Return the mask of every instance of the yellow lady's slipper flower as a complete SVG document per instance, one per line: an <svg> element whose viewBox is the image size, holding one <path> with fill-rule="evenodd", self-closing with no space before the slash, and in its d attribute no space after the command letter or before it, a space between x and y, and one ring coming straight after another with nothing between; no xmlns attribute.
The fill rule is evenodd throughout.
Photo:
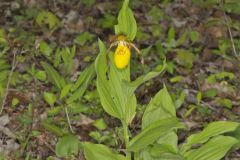
<svg viewBox="0 0 240 160"><path fill-rule="evenodd" d="M128 41L126 37L122 35L121 35L117 37L117 41L111 44L110 49L114 46L118 45L114 53L114 62L117 68L119 69L123 69L128 65L130 61L131 53L130 47L133 47L137 52L141 57L141 55L140 50L132 43ZM144 63L142 56L141 58L141 63Z"/></svg>
<svg viewBox="0 0 240 160"><path fill-rule="evenodd" d="M117 68L122 69L126 67L129 63L130 62L131 52L126 43L125 45L123 42L119 42L119 43L116 50L114 54L114 61Z"/></svg>

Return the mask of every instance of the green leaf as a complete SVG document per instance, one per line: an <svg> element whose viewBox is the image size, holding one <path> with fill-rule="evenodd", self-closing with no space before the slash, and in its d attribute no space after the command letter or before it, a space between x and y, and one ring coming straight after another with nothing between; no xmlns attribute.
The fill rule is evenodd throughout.
<svg viewBox="0 0 240 160"><path fill-rule="evenodd" d="M126 84L130 82L130 65L128 65L128 67L124 69L120 70L117 68L116 67L113 61L113 54L111 54L110 60L112 61L111 62L109 74L109 82L108 89L109 89L114 102L119 112L121 117L120 120L125 123L128 124L131 122L135 114L137 104L136 99L136 97L133 90Z"/></svg>
<svg viewBox="0 0 240 160"><path fill-rule="evenodd" d="M42 53L46 56L46 58L50 59L51 58L51 54L53 50L46 42L42 41L40 44L39 48Z"/></svg>
<svg viewBox="0 0 240 160"><path fill-rule="evenodd" d="M45 15L46 17L46 12L45 11L41 11L36 18L36 23L40 26L42 26L44 23L44 19L46 18Z"/></svg>
<svg viewBox="0 0 240 160"><path fill-rule="evenodd" d="M62 48L60 52L61 57L63 61L62 67L64 75L68 75L71 74L73 67L74 63L73 65L73 59L75 54L75 50L76 48L74 45L71 49L71 51L69 47ZM55 64L59 63L57 61L59 60L55 61ZM58 58L57 56L56 58Z"/></svg>
<svg viewBox="0 0 240 160"><path fill-rule="evenodd" d="M152 151L150 150L143 150L140 155L140 159L141 158L140 160L185 160L186 159L182 156L177 154L167 153L161 153L161 155L156 157L157 156L153 156L152 153ZM155 149L157 149L156 147Z"/></svg>
<svg viewBox="0 0 240 160"><path fill-rule="evenodd" d="M177 83L183 80L185 78L182 76L176 76L170 79L171 84L172 83Z"/></svg>
<svg viewBox="0 0 240 160"><path fill-rule="evenodd" d="M183 32L182 34L177 41L177 46L180 46L184 44L187 38L189 32L187 31Z"/></svg>
<svg viewBox="0 0 240 160"><path fill-rule="evenodd" d="M180 155L178 153L177 142L178 144L178 139L177 135L173 132L171 132L167 134L158 139L157 143L155 143L151 145L142 151L141 152L141 156L142 156L144 160L183 160L184 158Z"/></svg>
<svg viewBox="0 0 240 160"><path fill-rule="evenodd" d="M162 65L158 65L154 70L150 72L145 75L143 75L139 77L135 80L130 83L127 83L128 86L126 87L131 87L131 92L135 91L140 85L149 80L159 75L165 70L166 66L166 61L164 60Z"/></svg>
<svg viewBox="0 0 240 160"><path fill-rule="evenodd" d="M81 98L85 92L87 88L91 82L95 74L94 65L95 64L92 64L84 70L80 75L78 79L71 89L73 91L74 91L72 95L67 99L67 102L68 104L72 103L76 100Z"/></svg>
<svg viewBox="0 0 240 160"><path fill-rule="evenodd" d="M187 50L182 49L178 49L180 50L177 50L177 54L176 59L177 57L177 62L181 65L187 68L187 69L191 69L193 65L193 63L195 60L196 59L195 55L191 52Z"/></svg>
<svg viewBox="0 0 240 160"><path fill-rule="evenodd" d="M6 80L9 74L10 73L6 70L2 71L0 71L0 82L2 82Z"/></svg>
<svg viewBox="0 0 240 160"><path fill-rule="evenodd" d="M158 92L155 96L150 102L147 107L144 113L142 120L142 127L143 129L150 125L150 124L154 122L165 118L176 117L176 114L175 107L169 94L166 87L164 85L164 88Z"/></svg>
<svg viewBox="0 0 240 160"><path fill-rule="evenodd" d="M212 88L205 90L203 93L203 97L213 98L218 95L217 94L217 92L218 94L217 89L213 88Z"/></svg>
<svg viewBox="0 0 240 160"><path fill-rule="evenodd" d="M48 116L54 116L60 113L62 108L64 107L58 106L57 107L53 107L49 108L49 110L47 112Z"/></svg>
<svg viewBox="0 0 240 160"><path fill-rule="evenodd" d="M240 15L240 8L239 10L240 6L239 1L235 0L233 0L229 1L229 2L224 4L224 8L226 12L227 10L227 12Z"/></svg>
<svg viewBox="0 0 240 160"><path fill-rule="evenodd" d="M1 58L0 61L0 70L3 70L11 68L10 67L9 62L4 58L5 59Z"/></svg>
<svg viewBox="0 0 240 160"><path fill-rule="evenodd" d="M158 139L157 144L159 144L161 147L166 148L164 149L168 151L166 152L177 153L178 151L178 137L176 133L175 132L171 132Z"/></svg>
<svg viewBox="0 0 240 160"><path fill-rule="evenodd" d="M181 91L180 95L178 97L175 101L174 104L176 109L180 108L184 102L186 97L186 94L184 90L182 91Z"/></svg>
<svg viewBox="0 0 240 160"><path fill-rule="evenodd" d="M78 138L74 137L76 136L71 135L67 135L63 137L57 142L56 147L56 155L59 157L70 157L72 155L76 155L78 153L79 149L79 142Z"/></svg>
<svg viewBox="0 0 240 160"><path fill-rule="evenodd" d="M74 114L83 113L87 113L92 112L90 106L86 105L87 104L75 103L70 103L72 104L68 104L68 107L67 105L69 113Z"/></svg>
<svg viewBox="0 0 240 160"><path fill-rule="evenodd" d="M59 89L61 90L65 85L66 82L65 82L64 78L60 76L58 72L50 65L47 63L42 61L41 64L45 71L46 71L50 81L51 82Z"/></svg>
<svg viewBox="0 0 240 160"><path fill-rule="evenodd" d="M149 46L146 48L141 49L141 50L143 57L149 56L150 52L152 48L152 46Z"/></svg>
<svg viewBox="0 0 240 160"><path fill-rule="evenodd" d="M65 133L62 128L59 127L53 124L51 124L47 122L43 122L42 124L43 126L46 130L55 134L58 136L63 136Z"/></svg>
<svg viewBox="0 0 240 160"><path fill-rule="evenodd" d="M47 12L48 22L49 28L52 29L57 27L60 23L59 19L51 12Z"/></svg>
<svg viewBox="0 0 240 160"><path fill-rule="evenodd" d="M185 128L183 124L179 122L176 118L168 118L160 120L154 122L150 125L148 126L144 129L135 137L129 142L128 150L131 151L137 152L156 141L156 140L177 128Z"/></svg>
<svg viewBox="0 0 240 160"><path fill-rule="evenodd" d="M54 67L58 67L61 62L61 54L62 52L60 48L58 46L57 49L56 49L53 61Z"/></svg>
<svg viewBox="0 0 240 160"><path fill-rule="evenodd" d="M220 99L220 104L230 109L232 109L232 107L233 105L231 100L226 98L222 99Z"/></svg>
<svg viewBox="0 0 240 160"><path fill-rule="evenodd" d="M136 21L133 14L132 10L128 7L129 1L130 0L124 0L123 4L118 16L118 25L115 26L115 33L119 35L119 34L123 34L127 36L131 41L133 41L136 35L137 31L137 26Z"/></svg>
<svg viewBox="0 0 240 160"><path fill-rule="evenodd" d="M68 95L72 86L72 84L67 84L69 85L64 86L62 90L61 89L60 99L65 98L63 97L67 96L67 93Z"/></svg>
<svg viewBox="0 0 240 160"><path fill-rule="evenodd" d="M174 27L171 27L168 32L168 42L170 42L175 39L175 31Z"/></svg>
<svg viewBox="0 0 240 160"><path fill-rule="evenodd" d="M1 26L0 31L0 45L6 47L7 47L8 43L6 36L6 34L4 30L4 28L3 30ZM1 58L1 53L0 56Z"/></svg>
<svg viewBox="0 0 240 160"><path fill-rule="evenodd" d="M43 81L45 81L47 77L47 75L45 71L42 71L40 70L36 72L35 76L38 80Z"/></svg>
<svg viewBox="0 0 240 160"><path fill-rule="evenodd" d="M88 77L92 77L95 71L94 64L94 63L92 64L83 71L79 76L77 80L73 86L71 90L74 91L78 89L83 83L84 85L84 82L88 79L90 78Z"/></svg>
<svg viewBox="0 0 240 160"><path fill-rule="evenodd" d="M79 2L84 3L82 4L89 6L87 7L94 5L96 2L96 0L82 0Z"/></svg>
<svg viewBox="0 0 240 160"><path fill-rule="evenodd" d="M32 136L37 138L38 137L41 135L41 132L36 130L33 130L31 133Z"/></svg>
<svg viewBox="0 0 240 160"><path fill-rule="evenodd" d="M120 119L121 117L121 116L117 108L118 107L116 107L109 89L111 87L107 85L109 83L106 77L107 71L108 70L106 54L107 50L106 50L105 46L101 40L99 40L98 44L99 42L100 53L97 57L95 61L95 67L97 75L97 89L100 97L101 103L105 111L112 116Z"/></svg>
<svg viewBox="0 0 240 160"><path fill-rule="evenodd" d="M18 98L13 98L11 104L12 107L16 107L16 105L18 105L20 101L19 100Z"/></svg>
<svg viewBox="0 0 240 160"><path fill-rule="evenodd" d="M100 118L102 119L98 119L93 122L93 127L94 125L97 129L102 130L106 129L107 127L106 122L105 124L104 119Z"/></svg>
<svg viewBox="0 0 240 160"><path fill-rule="evenodd" d="M95 140L99 143L103 142L104 140L102 142L102 138L104 138L100 132L98 131L91 131L89 134L89 136Z"/></svg>
<svg viewBox="0 0 240 160"><path fill-rule="evenodd" d="M98 24L102 27L101 28L107 29L105 28L111 28L115 25L113 24L116 24L116 20L115 16L111 15L113 14L105 13L104 16L104 18L101 18L98 20Z"/></svg>
<svg viewBox="0 0 240 160"><path fill-rule="evenodd" d="M41 11L36 18L36 23L41 26L46 24L47 26L48 24L49 29L53 29L59 26L60 22L58 18L51 12Z"/></svg>
<svg viewBox="0 0 240 160"><path fill-rule="evenodd" d="M202 92L200 90L197 94L196 98L197 100L197 104L199 105L202 99Z"/></svg>
<svg viewBox="0 0 240 160"><path fill-rule="evenodd" d="M5 158L4 153L0 152L0 160L5 160Z"/></svg>
<svg viewBox="0 0 240 160"><path fill-rule="evenodd" d="M190 32L190 38L193 43L197 42L198 40L199 42L199 32L195 31L191 31L193 32Z"/></svg>
<svg viewBox="0 0 240 160"><path fill-rule="evenodd" d="M161 8L157 5L153 5L150 10L149 12L148 10L147 16L151 18L151 19L154 24L158 24L161 20L163 17L164 19L164 10L160 9Z"/></svg>
<svg viewBox="0 0 240 160"><path fill-rule="evenodd" d="M84 46L87 42L91 42L95 37L95 35L88 32L84 32L82 33L75 38L74 41L76 43L80 45L80 46Z"/></svg>
<svg viewBox="0 0 240 160"><path fill-rule="evenodd" d="M142 127L143 129L147 127L153 123L159 120L161 120L167 118L176 117L176 114L175 107L169 94L166 87L164 85L164 88L158 92L148 105L144 113L142 120ZM177 153L178 151L177 142L178 144L178 139L176 134L175 131L172 131L167 133L158 139L153 145L157 146L158 150L153 152L156 152L155 155L157 154L161 155L165 152L170 153Z"/></svg>
<svg viewBox="0 0 240 160"><path fill-rule="evenodd" d="M126 160L126 158L122 155L116 153L111 150L111 149L104 145L100 144L94 144L89 142L85 142L83 143L84 149L84 155L86 159L87 160L98 160L96 159L103 160Z"/></svg>
<svg viewBox="0 0 240 160"><path fill-rule="evenodd" d="M2 85L0 82L0 95L1 99L4 93L3 83Z"/></svg>
<svg viewBox="0 0 240 160"><path fill-rule="evenodd" d="M184 118L188 117L193 111L197 106L195 105L189 105L188 108L189 108L184 114Z"/></svg>
<svg viewBox="0 0 240 160"><path fill-rule="evenodd" d="M238 140L232 137L226 136L218 136L211 139L211 140L199 148L197 149L191 150L183 155L188 159L186 160L219 160L224 157L224 156L231 147L238 142Z"/></svg>
<svg viewBox="0 0 240 160"><path fill-rule="evenodd" d="M168 147L163 145L154 145L149 151L152 158L155 160L154 158L157 158L157 160L180 160L184 160L184 157L182 155L175 153L169 152ZM146 160L148 160L147 158Z"/></svg>
<svg viewBox="0 0 240 160"><path fill-rule="evenodd" d="M54 106L54 102L55 103L57 98L55 94L48 92L44 92L44 100L52 107Z"/></svg>
<svg viewBox="0 0 240 160"><path fill-rule="evenodd" d="M182 149L181 147L181 152L183 153L190 149L192 145L196 144L200 144L204 143L209 140L209 138L219 135L224 133L229 132L236 130L239 125L240 124L236 122L224 121L219 121L217 122L213 122L208 125L204 130L199 133L195 134L192 135L187 138L187 142L183 144Z"/></svg>
<svg viewBox="0 0 240 160"><path fill-rule="evenodd" d="M212 74L207 78L209 79L207 79L209 83L213 84L214 83L218 80L222 80L227 79L231 80L235 78L235 75L233 73L229 72L221 72L213 74Z"/></svg>

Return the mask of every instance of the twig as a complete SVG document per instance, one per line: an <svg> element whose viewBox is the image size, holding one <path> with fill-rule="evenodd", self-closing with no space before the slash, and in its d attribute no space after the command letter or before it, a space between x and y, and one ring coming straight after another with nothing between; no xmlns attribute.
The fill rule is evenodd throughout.
<svg viewBox="0 0 240 160"><path fill-rule="evenodd" d="M234 54L239 61L240 61L240 54L237 53L233 38L232 32L229 24L227 16L224 9L224 0L221 0L220 2L222 10L224 15L224 19L227 26L231 42L233 53L234 51Z"/></svg>
<svg viewBox="0 0 240 160"><path fill-rule="evenodd" d="M38 140L45 144L52 152L56 154L55 151L50 144L45 141L44 139L40 138L38 138Z"/></svg>
<svg viewBox="0 0 240 160"><path fill-rule="evenodd" d="M68 111L66 106L64 106L65 112L69 126L71 132L74 133L71 123L69 116Z"/></svg>
<svg viewBox="0 0 240 160"><path fill-rule="evenodd" d="M216 109L209 104L201 100L200 103L202 103L202 104L207 106L209 108L214 111L217 111L217 109Z"/></svg>
<svg viewBox="0 0 240 160"><path fill-rule="evenodd" d="M9 129L7 127L1 126L0 127L0 132L4 133L4 134L10 138L15 139L16 139L16 135Z"/></svg>
<svg viewBox="0 0 240 160"><path fill-rule="evenodd" d="M204 105L210 109L214 111L217 111L217 109L212 106L208 103L202 100L200 100L200 104ZM196 94L197 92L198 94L198 91L193 89L189 89L189 91ZM194 103L195 103L195 102L194 101Z"/></svg>
<svg viewBox="0 0 240 160"><path fill-rule="evenodd" d="M12 77L13 72L17 65L16 56L16 52L17 51L13 52L13 58L11 71L10 71L6 87L6 90L3 98L2 103L0 110L0 116L2 114L4 107L7 97L9 89L10 82Z"/></svg>

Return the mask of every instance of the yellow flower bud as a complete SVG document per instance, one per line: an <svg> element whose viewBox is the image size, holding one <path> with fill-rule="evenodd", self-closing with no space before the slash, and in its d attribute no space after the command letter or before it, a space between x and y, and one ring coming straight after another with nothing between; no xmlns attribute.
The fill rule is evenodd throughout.
<svg viewBox="0 0 240 160"><path fill-rule="evenodd" d="M131 53L129 48L126 44L120 43L119 43L116 50L114 54L114 60L115 64L118 69L122 69L126 67L129 64L130 60Z"/></svg>

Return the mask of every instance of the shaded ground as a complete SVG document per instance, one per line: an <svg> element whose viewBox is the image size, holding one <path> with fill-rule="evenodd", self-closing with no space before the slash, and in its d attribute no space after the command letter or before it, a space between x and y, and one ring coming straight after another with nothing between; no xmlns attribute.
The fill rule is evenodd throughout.
<svg viewBox="0 0 240 160"><path fill-rule="evenodd" d="M43 93L47 91L55 92L52 84L48 82L40 72L37 78L36 73L43 70L39 61L46 61L53 64L51 57L56 51L58 47L71 47L75 44L77 49L72 70L67 74L62 70L58 68L59 73L66 75L73 79L87 66L94 60L98 52L97 39L99 38L108 43L114 33L113 29L118 11L121 5L121 1L74 1L40 1L36 0L12 1L0 1L0 20L1 32L7 40L7 45L1 48L3 50L7 48L6 56L0 57L11 64L15 53L17 57L17 65L13 73L7 98L3 113L0 119L0 134L0 151L4 151L9 159L23 159L27 157L31 159L45 159L50 156L55 157L55 145L57 141L57 134L58 130L42 124L46 121L66 132L69 128L63 111L53 116L49 115L48 111L50 107L44 99ZM139 128L139 120L146 104L150 99L165 83L170 91L178 109L178 115L189 127L189 132L180 133L180 142L189 134L200 129L209 122L217 120L228 120L239 121L240 84L239 75L239 62L234 55L225 20L223 10L220 4L200 3L200 1L178 0L171 2L165 1L161 3L157 0L133 0L132 5L138 25L138 33L135 44L143 50L146 65L141 65L137 57L133 54L132 63L132 77L148 72L159 64L166 56L168 63L167 73L140 87L136 93L140 104L138 108L140 114L136 116L131 127L133 131L137 132ZM119 137L118 122L104 113L99 102L94 83L92 83L83 98L79 103L83 104L81 111L70 115L75 133L83 140L98 141L114 147L121 146L119 138L114 141L111 137ZM240 29L239 14L232 11L227 14L237 51L240 51ZM93 126L92 121L103 117L109 128L102 131ZM6 88L7 76L1 73L0 82L0 94L3 98L4 92L1 88ZM240 159L239 153L235 152L225 159ZM45 16L51 12L49 20L41 19L41 15ZM0 71L10 70L10 66L6 64ZM99 140L98 134L106 139ZM80 154L77 159L82 159Z"/></svg>

